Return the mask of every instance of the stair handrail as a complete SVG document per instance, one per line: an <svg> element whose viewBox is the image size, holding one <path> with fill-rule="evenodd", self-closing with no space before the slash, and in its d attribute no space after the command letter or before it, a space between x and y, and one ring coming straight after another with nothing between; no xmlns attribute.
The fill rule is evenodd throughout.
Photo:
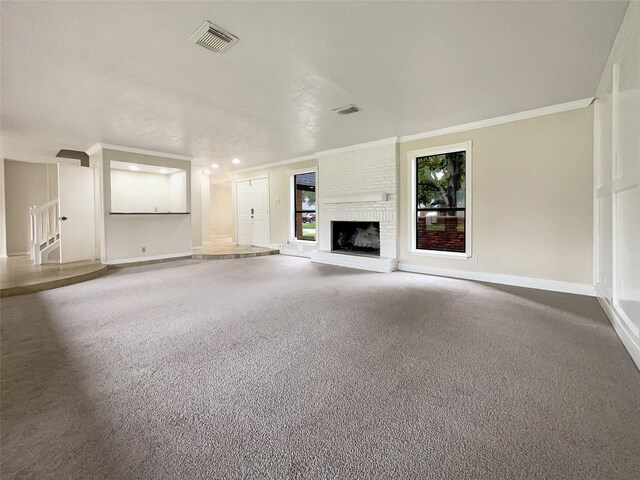
<svg viewBox="0 0 640 480"><path fill-rule="evenodd" d="M42 251L48 246L56 241L59 237L60 230L59 219L59 201L56 199L41 205L35 205L29 208L30 223L31 229L31 256L35 264L42 264Z"/></svg>

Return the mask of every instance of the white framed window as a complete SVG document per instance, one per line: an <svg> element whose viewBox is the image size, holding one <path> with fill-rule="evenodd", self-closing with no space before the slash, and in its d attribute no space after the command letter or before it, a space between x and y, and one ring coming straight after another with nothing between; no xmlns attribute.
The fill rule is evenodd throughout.
<svg viewBox="0 0 640 480"><path fill-rule="evenodd" d="M410 252L416 254L443 256L465 259L471 257L471 231L472 145L470 141L462 143L408 152L411 172L411 197L409 218L410 226Z"/></svg>
<svg viewBox="0 0 640 480"><path fill-rule="evenodd" d="M317 168L311 168L307 169L290 171L290 210L291 214L290 231L290 242L296 243L299 242L316 244L318 239L317 230L318 221L317 200L316 194L317 188Z"/></svg>

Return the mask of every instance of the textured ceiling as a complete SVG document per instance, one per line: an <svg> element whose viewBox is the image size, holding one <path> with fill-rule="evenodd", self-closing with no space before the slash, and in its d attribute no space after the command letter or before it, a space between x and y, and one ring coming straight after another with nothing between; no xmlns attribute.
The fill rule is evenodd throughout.
<svg viewBox="0 0 640 480"><path fill-rule="evenodd" d="M6 158L33 161L51 160L60 148L83 150L98 142L193 156L197 165L220 164L220 173L231 171L231 159L238 156L243 162L234 169L291 158L322 150L399 135L406 135L593 96L628 2L227 2L1 2L1 102L2 155ZM239 37L240 41L222 56L187 41L204 20L212 21ZM361 106L362 113L338 117L331 109L351 103Z"/></svg>

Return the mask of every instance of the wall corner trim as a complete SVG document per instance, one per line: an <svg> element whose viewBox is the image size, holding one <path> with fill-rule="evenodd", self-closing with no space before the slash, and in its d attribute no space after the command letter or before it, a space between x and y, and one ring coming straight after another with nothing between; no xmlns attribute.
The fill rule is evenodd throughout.
<svg viewBox="0 0 640 480"><path fill-rule="evenodd" d="M568 102L511 114L478 121L447 127L440 129L398 137L398 143L403 143L430 138L492 126L528 119L551 114L584 108L588 107L594 100L594 96L582 99Z"/></svg>
<svg viewBox="0 0 640 480"><path fill-rule="evenodd" d="M407 272L463 279L475 281L508 285L529 288L590 296L595 296L595 290L592 285L569 282L512 275L465 271L452 269L447 269L431 267L427 267L400 262L398 266L398 270Z"/></svg>

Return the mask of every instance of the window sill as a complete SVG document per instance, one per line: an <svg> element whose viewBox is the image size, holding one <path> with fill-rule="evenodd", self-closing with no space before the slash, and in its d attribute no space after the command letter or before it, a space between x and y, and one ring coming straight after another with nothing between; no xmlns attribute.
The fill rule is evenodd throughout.
<svg viewBox="0 0 640 480"><path fill-rule="evenodd" d="M413 255L427 256L430 257L436 257L452 259L461 260L472 260L472 255L465 253L448 252L444 252L432 250L423 250L411 249L409 253Z"/></svg>

